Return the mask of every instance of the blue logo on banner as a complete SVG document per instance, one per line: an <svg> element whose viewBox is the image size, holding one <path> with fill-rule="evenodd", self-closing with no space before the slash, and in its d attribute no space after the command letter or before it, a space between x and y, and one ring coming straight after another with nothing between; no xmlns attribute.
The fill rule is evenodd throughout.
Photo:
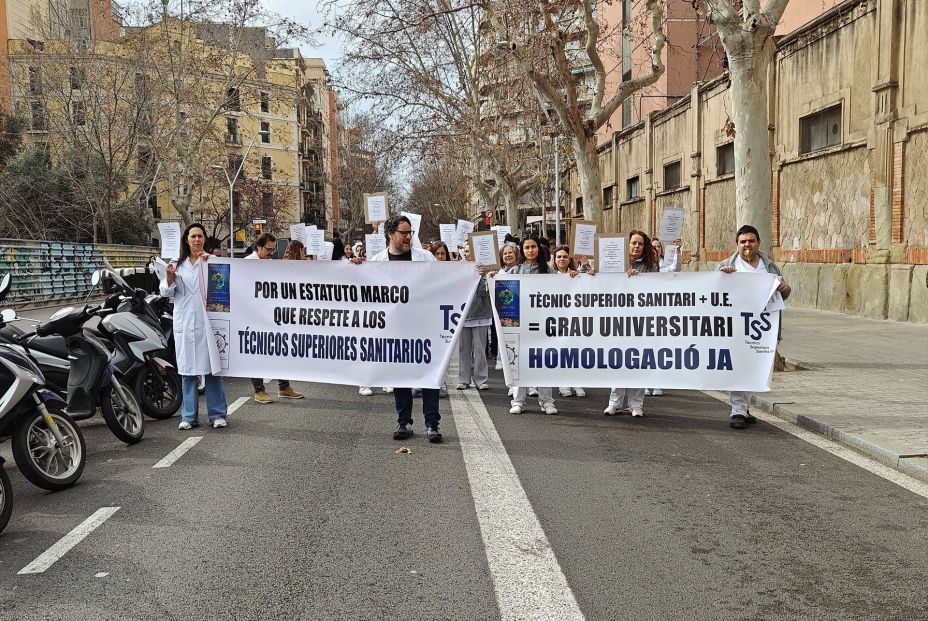
<svg viewBox="0 0 928 621"><path fill-rule="evenodd" d="M502 327L520 327L520 302L519 290L520 282L517 280L497 280L495 284L495 293L494 298Z"/></svg>

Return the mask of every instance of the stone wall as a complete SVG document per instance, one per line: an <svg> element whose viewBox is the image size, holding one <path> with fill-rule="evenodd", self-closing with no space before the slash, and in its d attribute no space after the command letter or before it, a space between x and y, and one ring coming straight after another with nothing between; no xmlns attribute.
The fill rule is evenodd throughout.
<svg viewBox="0 0 928 621"><path fill-rule="evenodd" d="M643 199L621 205L621 220L618 232L626 233L633 229L643 230L647 231L649 227L649 213L646 202Z"/></svg>
<svg viewBox="0 0 928 621"><path fill-rule="evenodd" d="M780 247L786 249L810 249L862 248L868 245L869 209L869 176L868 153L866 148L854 148L818 157L807 158L783 167L780 177Z"/></svg>
<svg viewBox="0 0 928 621"><path fill-rule="evenodd" d="M728 179L705 185L705 242L704 246L707 252L720 252L732 250L734 246L734 239L737 228L735 210L735 184L733 177Z"/></svg>
<svg viewBox="0 0 928 621"><path fill-rule="evenodd" d="M910 245L923 247L928 245L928 130L912 134L905 146L904 192L905 207L903 235Z"/></svg>

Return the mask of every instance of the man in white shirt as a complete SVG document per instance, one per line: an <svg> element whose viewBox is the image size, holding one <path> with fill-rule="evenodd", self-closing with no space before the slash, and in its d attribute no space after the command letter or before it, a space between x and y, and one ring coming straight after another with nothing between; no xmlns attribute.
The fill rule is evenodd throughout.
<svg viewBox="0 0 928 621"><path fill-rule="evenodd" d="M246 256L245 259L254 260L267 260L275 257L277 246L277 239L272 233L264 233L256 240L254 252ZM274 403L274 399L266 392L263 379L259 378L251 378L255 393L255 401L262 404ZM292 389L288 380L278 380L278 393L280 398L297 399L303 399L304 395Z"/></svg>
<svg viewBox="0 0 928 621"><path fill-rule="evenodd" d="M718 269L726 273L742 272L751 273L760 273L765 272L773 274L781 278L777 289L785 300L791 294L791 287L783 280L781 271L771 258L759 251L760 241L759 234L755 227L747 224L738 229L736 236L738 251L720 263ZM741 391L730 391L731 412L730 419L730 427L738 429L742 429L748 424L756 423L756 418L750 414L749 407L753 393Z"/></svg>

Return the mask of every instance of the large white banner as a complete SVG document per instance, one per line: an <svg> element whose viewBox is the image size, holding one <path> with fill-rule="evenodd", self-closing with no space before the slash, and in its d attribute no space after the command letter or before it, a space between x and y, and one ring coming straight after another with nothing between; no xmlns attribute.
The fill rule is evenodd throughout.
<svg viewBox="0 0 928 621"><path fill-rule="evenodd" d="M763 311L777 284L774 275L704 272L700 273L607 274L583 275L572 278L562 275L498 275L490 281L497 327L505 343L504 372L508 386L650 387L715 390L769 391L780 315Z"/></svg>
<svg viewBox="0 0 928 621"><path fill-rule="evenodd" d="M475 291L479 276L474 263L446 262L369 262L359 265L344 261L333 262L221 259L210 259L207 265L207 313L217 342L219 375L311 381L349 385L435 388L442 384L456 343L455 327Z"/></svg>

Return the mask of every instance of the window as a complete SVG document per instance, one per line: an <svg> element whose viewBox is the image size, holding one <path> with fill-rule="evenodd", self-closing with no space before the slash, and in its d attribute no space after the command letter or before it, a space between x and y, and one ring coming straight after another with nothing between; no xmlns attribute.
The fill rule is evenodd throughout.
<svg viewBox="0 0 928 621"><path fill-rule="evenodd" d="M239 89L233 87L227 88L227 96L225 108L231 111L240 111L241 107Z"/></svg>
<svg viewBox="0 0 928 621"><path fill-rule="evenodd" d="M260 134L262 143L271 143L271 134L270 123L262 121L261 126Z"/></svg>
<svg viewBox="0 0 928 621"><path fill-rule="evenodd" d="M575 198L575 215L580 217L583 213L583 196Z"/></svg>
<svg viewBox="0 0 928 621"><path fill-rule="evenodd" d="M44 103L39 101L33 101L31 104L31 129L34 130L44 131L46 128L46 113Z"/></svg>
<svg viewBox="0 0 928 621"><path fill-rule="evenodd" d="M232 202L233 210L238 213L240 213L241 207L241 192L237 190L233 191Z"/></svg>
<svg viewBox="0 0 928 621"><path fill-rule="evenodd" d="M153 192L148 198L148 207L152 214L153 218L160 219L161 215L160 208L158 204L157 192Z"/></svg>
<svg viewBox="0 0 928 621"><path fill-rule="evenodd" d="M85 125L85 106L83 101L73 101L71 104L71 120L74 125L79 126Z"/></svg>
<svg viewBox="0 0 928 621"><path fill-rule="evenodd" d="M610 186L603 189L603 208L608 209L612 208L613 204L613 186Z"/></svg>
<svg viewBox="0 0 928 621"><path fill-rule="evenodd" d="M263 156L261 162L261 167L262 175L263 179L268 180L272 180L272 158L268 156Z"/></svg>
<svg viewBox="0 0 928 621"><path fill-rule="evenodd" d="M31 94L42 94L42 72L41 67L29 66L28 71L29 89Z"/></svg>
<svg viewBox="0 0 928 621"><path fill-rule="evenodd" d="M805 154L841 144L842 138L842 106L839 104L800 119L800 154Z"/></svg>
<svg viewBox="0 0 928 621"><path fill-rule="evenodd" d="M733 141L717 147L717 176L721 176L733 173L735 169L734 150L734 145Z"/></svg>
<svg viewBox="0 0 928 621"><path fill-rule="evenodd" d="M266 92L260 92L260 108L261 112L265 113L269 113L269 94Z"/></svg>
<svg viewBox="0 0 928 621"><path fill-rule="evenodd" d="M227 129L226 142L233 144L239 144L238 125L238 119L234 117L227 117Z"/></svg>
<svg viewBox="0 0 928 621"><path fill-rule="evenodd" d="M677 161L664 165L663 170L663 190L669 190L677 188L681 186L681 161Z"/></svg>
<svg viewBox="0 0 928 621"><path fill-rule="evenodd" d="M230 177L234 177L238 172L238 179L245 179L245 170L243 164L243 156L234 154L230 154L228 157L228 171ZM237 171L241 168L241 172Z"/></svg>
<svg viewBox="0 0 928 621"><path fill-rule="evenodd" d="M273 208L273 193L269 192L262 192L261 197L261 206L263 210L268 210Z"/></svg>
<svg viewBox="0 0 928 621"><path fill-rule="evenodd" d="M631 200L640 197L640 176L634 176L636 177L629 178L626 182L626 200Z"/></svg>
<svg viewBox="0 0 928 621"><path fill-rule="evenodd" d="M85 69L81 67L77 67L71 66L69 72L70 90L80 90L86 81L86 76Z"/></svg>

